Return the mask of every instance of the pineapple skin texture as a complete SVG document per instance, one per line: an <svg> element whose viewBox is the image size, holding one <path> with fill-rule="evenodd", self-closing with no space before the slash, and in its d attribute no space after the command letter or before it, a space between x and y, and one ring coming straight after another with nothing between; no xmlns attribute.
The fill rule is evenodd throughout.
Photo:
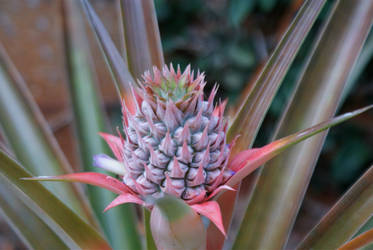
<svg viewBox="0 0 373 250"><path fill-rule="evenodd" d="M122 154L126 173L123 177L123 182L139 195L145 196L150 195L156 198L161 197L163 193L171 194L184 200L190 205L205 200L212 191L225 183L228 178L232 176L232 171L227 169L227 165L230 152L230 147L226 142L227 123L223 116L225 103L215 107L213 103L217 90L215 85L208 99L204 100L203 90L205 85L204 74L198 72L195 77L189 66L182 74L179 67L176 72L172 66L165 66L161 72L155 67L152 72L145 72L143 79L139 82L139 86L133 89L135 104L131 112L123 104L123 126L126 137L122 139L124 145Z"/></svg>

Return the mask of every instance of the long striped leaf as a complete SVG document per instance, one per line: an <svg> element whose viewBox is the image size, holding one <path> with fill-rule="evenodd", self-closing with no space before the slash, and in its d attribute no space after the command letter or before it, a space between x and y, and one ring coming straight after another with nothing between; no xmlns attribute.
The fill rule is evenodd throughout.
<svg viewBox="0 0 373 250"><path fill-rule="evenodd" d="M372 229L373 229L373 217L371 217L359 230L355 235L355 237L360 235ZM366 246L361 249L362 250L370 250L370 246Z"/></svg>
<svg viewBox="0 0 373 250"><path fill-rule="evenodd" d="M236 134L241 134L236 142L233 153L236 153L249 147L252 143L268 109L274 97L303 42L325 3L325 1L319 0L308 1L305 2L292 22L261 72L247 96L243 104L237 113L228 131L228 140L232 140Z"/></svg>
<svg viewBox="0 0 373 250"><path fill-rule="evenodd" d="M373 2L364 0L358 1L347 1L343 0L337 3L336 9L302 78L297 91L281 122L276 138L284 136L305 127L329 118L334 114L348 74L357 57L370 28L373 16ZM282 154L268 163L264 167L244 219L235 246L236 250L249 247L268 249L276 249L284 247L298 211L326 134L323 133Z"/></svg>
<svg viewBox="0 0 373 250"><path fill-rule="evenodd" d="M23 201L23 194L9 183L7 181L1 174L0 177L0 214L13 229L29 249L47 249L48 246L52 246L59 249L68 249L68 247L56 233L52 231L46 223L38 217L36 213L26 206L26 205Z"/></svg>
<svg viewBox="0 0 373 250"><path fill-rule="evenodd" d="M332 208L311 231L301 243L298 247L298 249L334 249L339 247L350 239L372 215L373 209L373 165L366 172L340 199Z"/></svg>
<svg viewBox="0 0 373 250"><path fill-rule="evenodd" d="M78 143L81 155L82 164L85 171L89 171L106 172L93 166L93 159L94 155L102 153L110 154L109 151L99 133L105 130L104 121L104 114L99 102L97 90L94 80L96 79L92 69L91 58L88 49L88 43L79 3L75 0L65 0L63 8L64 12L64 26L65 44L68 66L69 84L74 114L75 127L78 138ZM141 247L141 243L136 228L136 217L132 205L125 205L107 212L103 213L105 208L115 197L115 195L104 189L92 186L88 186L88 193L93 208L104 230L114 249L124 248L129 249L137 249Z"/></svg>
<svg viewBox="0 0 373 250"><path fill-rule="evenodd" d="M366 41L357 61L354 66L352 71L348 78L347 83L346 81L346 86L343 91L341 99L341 104L344 103L344 102L351 91L357 83L360 75L367 66L371 60L373 56L373 33L371 32Z"/></svg>
<svg viewBox="0 0 373 250"><path fill-rule="evenodd" d="M348 250L361 249L370 246L372 246L373 242L373 229L371 229L366 232L353 239L337 249L340 250Z"/></svg>
<svg viewBox="0 0 373 250"><path fill-rule="evenodd" d="M120 6L123 25L124 45L125 43L126 53L130 70L136 78L140 78L143 73L155 66L162 68L164 61L158 25L156 17L155 9L153 0L143 0L139 1L125 0L120 0Z"/></svg>
<svg viewBox="0 0 373 250"><path fill-rule="evenodd" d="M6 54L4 50L0 45L0 125L11 148L18 160L32 173L36 175L57 175L72 172L72 169L63 155L44 118L28 90L23 80ZM94 223L91 210L88 206L87 200L83 195L82 190L75 185L61 183L55 186L48 184L42 184L55 194L67 205Z"/></svg>
<svg viewBox="0 0 373 250"><path fill-rule="evenodd" d="M307 0L304 4L277 46L252 87L241 107L228 131L228 141L232 140L237 134L241 134L233 150L232 155L246 149L251 146L267 111L284 77L309 31L326 1L324 0ZM219 200L219 203L222 207L223 218L225 227L229 226L234 204L234 194L226 192ZM216 228L210 227L208 231L208 246L212 249L220 248L224 240ZM247 179L245 182L250 183Z"/></svg>
<svg viewBox="0 0 373 250"><path fill-rule="evenodd" d="M110 249L110 247L102 237L94 228L83 221L80 217L67 207L55 196L46 189L43 185L39 183L22 180L22 178L31 177L31 175L12 159L0 150L0 175L2 179L2 183L5 183L5 180L11 185L19 190L23 194L19 198L45 223L60 237L69 248L96 249ZM44 246L48 249L54 248L54 246Z"/></svg>
<svg viewBox="0 0 373 250"><path fill-rule="evenodd" d="M115 45L106 29L98 16L88 1L89 0L80 0L89 22L91 25L94 31L99 44L103 52L105 59L112 74L114 82L116 86L118 91L125 94L127 104L130 105L132 102L131 96L129 95L131 92L130 85L135 84L135 80L129 70L126 62L124 61Z"/></svg>
<svg viewBox="0 0 373 250"><path fill-rule="evenodd" d="M316 125L293 134L277 140L267 145L260 148L255 148L240 152L229 164L229 168L236 173L227 181L226 185L233 186L241 181L242 179L250 174L263 164L276 156L280 154L285 150L294 145L303 141L328 129L329 128L354 117L368 110L373 108L373 105L353 111L353 112L346 113ZM282 166L277 166L280 168Z"/></svg>

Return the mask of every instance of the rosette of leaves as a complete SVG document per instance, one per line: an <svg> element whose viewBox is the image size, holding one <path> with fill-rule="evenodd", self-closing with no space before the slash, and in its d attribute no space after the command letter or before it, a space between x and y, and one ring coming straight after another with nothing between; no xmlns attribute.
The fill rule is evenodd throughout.
<svg viewBox="0 0 373 250"><path fill-rule="evenodd" d="M244 95L236 113L229 117L223 115L227 102L214 102L217 86L205 99L204 87L206 83L204 74L189 67L183 71L165 66L153 2L149 0L139 1L121 0L119 5L122 14L125 57L120 54L88 0L77 1L65 0L63 4L65 40L77 133L83 158L93 158L101 173L92 170L89 159L84 162L86 172L72 173L22 80L2 48L1 53L0 119L3 134L9 143L11 153L2 150L0 154L1 187L8 195L2 196L0 206L3 213L29 247L38 249L59 248L105 249L114 248L138 249L142 247L141 235L138 231L138 223L145 225L144 235L147 249L213 249L230 248L277 249L285 246L310 176L328 128L369 110L370 106L332 118L336 109L347 77L371 27L373 14L373 3L367 0L335 2L310 54L303 73L279 124L273 142L259 148L251 148L266 113L280 85L301 45L326 2L321 0L305 1L256 80ZM371 173L371 168L341 199L300 244L298 248L337 248L348 242L344 247L367 245L372 239L370 231L353 238L371 216L373 207ZM116 159L107 155L98 134L104 131L103 114L98 105L98 93L92 84L89 57L83 30L81 7L96 35L122 101L123 133L118 129L118 136L101 133ZM25 180L76 182L91 184L118 194L116 198L100 189L88 189L90 204L78 185L30 182ZM136 216L126 202L144 206L143 216ZM239 228L230 227L231 218L244 218ZM110 212L123 207L123 213L101 214L104 206ZM243 210L234 210L234 204L244 206ZM302 142L313 135L312 139Z"/></svg>

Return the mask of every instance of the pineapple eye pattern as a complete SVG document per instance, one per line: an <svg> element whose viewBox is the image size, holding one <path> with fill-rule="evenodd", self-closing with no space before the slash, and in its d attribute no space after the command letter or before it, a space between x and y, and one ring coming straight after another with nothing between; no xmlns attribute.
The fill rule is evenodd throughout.
<svg viewBox="0 0 373 250"><path fill-rule="evenodd" d="M123 121L124 132L126 136L123 140L123 148L119 155L126 169L123 179L124 183L140 195L151 195L155 197L160 197L162 192L177 196L190 204L201 202L214 190L228 179L233 172L227 169L227 163L230 152L230 148L226 141L227 122L223 118L225 103L215 107L213 103L217 90L215 85L208 99L204 100L203 90L205 85L204 74L198 72L195 77L189 65L182 74L178 66L176 73L172 65L168 69L166 65L161 72L155 67L152 73L146 72L139 83L140 87L133 90L137 102L133 114L123 105Z"/></svg>

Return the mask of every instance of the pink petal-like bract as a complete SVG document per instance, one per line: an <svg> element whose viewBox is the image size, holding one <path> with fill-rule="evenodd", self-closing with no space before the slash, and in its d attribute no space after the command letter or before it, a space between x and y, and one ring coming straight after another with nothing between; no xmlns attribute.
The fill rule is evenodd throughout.
<svg viewBox="0 0 373 250"><path fill-rule="evenodd" d="M127 203L135 203L140 205L144 205L144 201L141 200L141 199L134 195L127 193L123 193L114 199L104 210L104 212L105 212L110 209L119 205Z"/></svg>
<svg viewBox="0 0 373 250"><path fill-rule="evenodd" d="M227 235L226 234L223 223L222 218L220 207L216 201L207 201L202 203L196 204L190 206L194 211L210 219L222 233L225 237Z"/></svg>
<svg viewBox="0 0 373 250"><path fill-rule="evenodd" d="M107 143L117 159L120 161L124 161L122 153L123 148L123 144L120 138L116 136L109 134L100 132L99 134Z"/></svg>

